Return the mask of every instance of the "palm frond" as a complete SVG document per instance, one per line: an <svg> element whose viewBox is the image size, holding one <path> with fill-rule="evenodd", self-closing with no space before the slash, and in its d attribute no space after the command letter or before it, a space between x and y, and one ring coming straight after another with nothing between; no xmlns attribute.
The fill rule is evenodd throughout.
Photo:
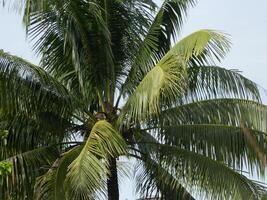
<svg viewBox="0 0 267 200"><path fill-rule="evenodd" d="M36 1L26 1L30 4L25 11L24 16L29 37L35 41L34 49L42 56L42 65L56 77L64 80L64 83L72 92L77 93L87 101L91 99L94 92L93 88L96 87L103 89L103 82L109 79L113 80L110 76L113 74L109 70L113 68L108 66L113 66L113 57L111 47L110 34L104 19L104 10L100 2L82 1L73 0L65 1L51 1L47 0L42 2L40 7ZM93 55L99 55L101 59L95 56Z"/></svg>
<svg viewBox="0 0 267 200"><path fill-rule="evenodd" d="M178 179L168 172L168 170L164 168L156 162L150 157L151 152L153 152L153 148L147 144L158 144L158 140L146 131L140 130L135 132L135 146L137 147L132 149L133 153L131 156L136 159L138 163L136 173L136 191L141 195L142 199L148 199L157 197L160 199L170 199L172 200L177 199L194 200L194 199L181 184Z"/></svg>
<svg viewBox="0 0 267 200"><path fill-rule="evenodd" d="M136 89L131 85L133 92L127 102L123 110L128 110L129 116L135 121L138 119L143 119L151 114L159 113L160 107L158 102L160 96L163 105L167 106L174 102L174 98L178 99L184 91L185 85L188 81L187 76L184 70L186 64L192 59L204 55L206 61L212 60L214 57L218 59L224 56L228 49L229 44L225 36L213 31L207 30L201 30L190 35L179 42L171 49L164 56L157 65L148 72L137 86ZM169 69L173 75L170 80L170 76L165 72ZM165 71L162 71L161 68L165 68ZM138 75L139 78L144 76ZM169 79L166 83L166 78ZM126 114L123 112L122 116ZM130 104L132 108L129 107Z"/></svg>
<svg viewBox="0 0 267 200"><path fill-rule="evenodd" d="M150 133L154 135L157 133L159 140L166 144L174 145L180 148L186 149L196 153L204 155L217 161L221 161L236 169L246 169L251 174L261 176L265 176L265 170L263 161L256 150L254 146L252 146L249 138L247 138L242 127L238 127L218 124L189 124L185 125L174 125L162 127L159 129L150 130ZM249 133L256 143L264 155L267 151L265 142L267 134L249 129Z"/></svg>
<svg viewBox="0 0 267 200"><path fill-rule="evenodd" d="M23 199L27 196L31 200L33 196L33 190L35 181L38 176L49 169L50 166L59 155L58 150L56 146L45 147L39 148L26 152L17 155L13 157L4 160L12 163L12 167L11 174L6 176L0 177L0 195L1 199L9 199L11 196L17 199Z"/></svg>
<svg viewBox="0 0 267 200"><path fill-rule="evenodd" d="M220 61L228 52L230 47L230 43L229 40L226 35L217 31L205 29L194 32L181 40L172 48L175 53L179 55L183 55L188 62L189 62L189 66L201 65L208 64L208 65L214 63L216 59L217 60Z"/></svg>
<svg viewBox="0 0 267 200"><path fill-rule="evenodd" d="M195 5L195 0L165 0L162 4L158 11L145 36L143 41L140 46L133 63L126 81L123 87L124 92L127 92L132 89L132 84L138 80L142 80L143 76L162 58L164 54L168 52L171 47L171 42L177 35L180 30L183 21L186 15L187 11L189 7Z"/></svg>
<svg viewBox="0 0 267 200"><path fill-rule="evenodd" d="M150 24L152 17L151 11L155 9L156 5L152 0L147 1L112 1L105 3L103 7L105 14L105 20L107 24L110 34L111 42L112 53L113 51L114 69L109 73L114 73L115 79L110 82L111 88L115 82L118 88L125 78L129 65L132 61L136 55L136 53L139 49L142 38Z"/></svg>
<svg viewBox="0 0 267 200"><path fill-rule="evenodd" d="M34 189L34 197L35 199L46 200L50 199L65 200L65 196L64 183L68 170L68 168L71 163L75 159L76 159L80 152L82 148L82 146L78 146L61 155L61 158L58 158L53 164L49 170L43 175L37 178Z"/></svg>
<svg viewBox="0 0 267 200"><path fill-rule="evenodd" d="M208 100L191 103L179 106L173 108L167 109L161 112L161 117L162 121L165 125L172 124L180 125L185 124L217 124L233 126L238 127L242 127L244 126L253 130L254 130L266 133L267 131L267 113L266 111L267 107L264 105L254 101L239 99L215 99L211 100Z"/></svg>
<svg viewBox="0 0 267 200"><path fill-rule="evenodd" d="M199 194L208 198L217 198L221 199L225 198L230 199L260 199L264 193L264 188L258 184L250 180L244 176L240 174L229 168L222 163L211 159L200 154L197 154L187 150L178 148L174 146L163 145L159 144L147 144L151 149L151 153L149 156L159 163L159 165L168 170L168 172L178 179L182 183L184 184L186 188L193 188L201 193Z"/></svg>
<svg viewBox="0 0 267 200"><path fill-rule="evenodd" d="M127 155L126 143L118 132L114 129L110 123L104 120L101 120L96 123L91 131L86 143L83 149L78 157L71 163L67 177L67 182L65 183L65 187L67 191L67 197L71 199L89 199L93 196L99 194L105 195L105 184L103 184L109 173L109 157L115 158L121 155Z"/></svg>
<svg viewBox="0 0 267 200"><path fill-rule="evenodd" d="M159 199L166 199L173 200L177 199L192 200L196 199L189 193L187 191L179 182L176 178L165 169L152 159L142 154L139 159L141 160L139 168L141 168L137 172L136 180L137 190L138 194L141 194L142 199L151 198L155 199L156 195Z"/></svg>
<svg viewBox="0 0 267 200"><path fill-rule="evenodd" d="M3 114L4 113L7 115L14 115L18 113L23 113L29 116L38 112L52 112L58 114L62 116L68 116L72 108L72 102L67 90L60 83L41 68L33 65L22 59L15 56L12 56L7 53L0 51L0 85L1 89L0 102L0 106Z"/></svg>
<svg viewBox="0 0 267 200"><path fill-rule="evenodd" d="M144 78L140 83L134 92L130 97L123 108L119 120L121 121L125 120L126 124L144 119L150 115L159 113L161 104L165 105L169 105L179 96L181 96L185 89L185 84L187 75L186 73L185 64L181 58L175 55L169 55L163 58Z"/></svg>
<svg viewBox="0 0 267 200"><path fill-rule="evenodd" d="M200 30L195 32L184 38L175 44L168 52L166 50L164 57L167 57L171 55L176 55L182 57L188 66L199 64L203 65L204 64L209 64L213 63L215 59L219 60L225 56L229 49L230 45L228 40L226 36L218 32L210 30ZM154 65L150 63L148 66L140 71L135 71L129 74L128 78L123 89L127 91L127 93L131 93L146 74ZM143 63L141 63L140 66L147 66ZM162 54L157 60L161 59L163 56Z"/></svg>
<svg viewBox="0 0 267 200"><path fill-rule="evenodd" d="M261 100L260 93L260 89L258 85L250 80L246 78L239 73L235 70L230 70L223 68L215 66L193 66L188 69L188 89L184 97L180 100L183 102L193 102L210 99L219 98L237 98L254 100L260 102Z"/></svg>
<svg viewBox="0 0 267 200"><path fill-rule="evenodd" d="M69 141L72 134L71 129L73 125L69 120L60 117L52 113L48 113L42 112L37 115L32 117L26 116L22 114L17 114L16 116L7 118L8 117L1 118L1 128L8 130L8 133L4 139L4 141L0 143L0 159L6 159L9 157L43 146L47 146L60 143L63 141Z"/></svg>

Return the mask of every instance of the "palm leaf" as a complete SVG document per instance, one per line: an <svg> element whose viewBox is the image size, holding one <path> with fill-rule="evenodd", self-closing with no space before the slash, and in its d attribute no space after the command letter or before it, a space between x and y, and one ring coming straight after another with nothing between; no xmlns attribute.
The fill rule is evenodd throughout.
<svg viewBox="0 0 267 200"><path fill-rule="evenodd" d="M8 199L12 196L17 199L24 199L27 195L31 200L33 196L33 189L36 178L41 174L46 171L58 156L59 156L57 146L51 146L47 147L38 148L27 152L22 153L10 158L5 160L12 163L12 169L11 174L0 178L0 195L1 199Z"/></svg>
<svg viewBox="0 0 267 200"><path fill-rule="evenodd" d="M260 90L259 86L255 83L249 80L243 76L235 70L230 70L215 66L195 66L188 68L188 89L185 95L181 100L183 102L193 102L210 99L219 98L234 98L249 99L254 100L260 102L261 100L260 94L259 90Z"/></svg>
<svg viewBox="0 0 267 200"><path fill-rule="evenodd" d="M66 89L60 83L39 67L33 65L24 60L19 58L0 51L0 85L1 89L0 102L0 106L3 112L7 115L13 115L22 112L26 115L30 115L34 113L42 111L45 112L52 112L64 116L68 115L71 110L72 105L71 100Z"/></svg>
<svg viewBox="0 0 267 200"><path fill-rule="evenodd" d="M240 127L216 124L189 124L187 125L175 125L162 127L159 129L154 129L149 133L158 133L158 138L167 144L174 145L180 148L183 148L199 154L202 154L215 160L223 162L232 167L236 169L247 169L249 173L258 175L265 176L264 163L262 163L262 159L259 155L254 146L252 146L250 140L246 136L243 129ZM249 129L250 134L256 142L262 153L266 154L267 151L265 143L266 135L265 133L260 132Z"/></svg>
<svg viewBox="0 0 267 200"><path fill-rule="evenodd" d="M267 117L266 106L254 101L239 99L215 99L213 100L209 100L196 102L179 106L172 108L164 110L161 114L161 118L163 123L180 125L185 124L219 124L240 127L244 126L252 129L258 131L266 133L267 129L266 121Z"/></svg>
<svg viewBox="0 0 267 200"><path fill-rule="evenodd" d="M70 131L73 125L67 119L63 119L57 116L52 113L41 113L36 116L32 117L17 114L17 115L13 117L7 118L6 117L1 119L2 128L8 130L8 133L3 143L0 143L1 152L0 155L0 159L6 159L17 154L37 148L41 146L48 146L52 144L56 144L60 143L65 140L66 141L70 139L72 132Z"/></svg>
<svg viewBox="0 0 267 200"><path fill-rule="evenodd" d="M194 5L195 1L193 0L165 0L162 4L145 36L143 42L139 48L139 50L136 54L136 57L130 70L129 74L125 83L123 87L124 92L132 89L131 86L134 82L138 80L142 80L143 76L162 58L164 54L168 52L171 47L171 40L176 37L182 24L184 16L186 16L187 10L190 6Z"/></svg>
<svg viewBox="0 0 267 200"><path fill-rule="evenodd" d="M184 92L185 86L186 75L185 66L184 62L178 57L173 55L164 57L144 78L140 83L134 92L128 100L123 108L120 117L120 121L125 120L127 124L131 123L132 121L136 122L136 121L144 119L151 114L155 114L159 113L161 104L170 104L179 96Z"/></svg>
<svg viewBox="0 0 267 200"><path fill-rule="evenodd" d="M113 61L113 57L111 49L110 34L105 23L104 18L103 10L99 2L68 0L70 1L51 1L47 0L42 2L41 6L34 1L28 1L29 5L24 17L30 38L36 41L34 48L42 57L42 65L56 77L64 80L64 84L74 92L84 97L88 101L94 92L93 87L97 87L103 89L101 86L103 81L109 79L112 74L106 64L112 65ZM97 52L97 54L101 54L101 60L95 57L93 52Z"/></svg>
<svg viewBox="0 0 267 200"><path fill-rule="evenodd" d="M126 145L120 134L113 128L111 124L104 120L100 120L93 127L85 145L79 156L71 163L67 177L67 181L65 185L67 192L67 198L74 199L80 198L83 199L89 199L93 197L96 198L95 195L100 194L100 195L105 193L103 182L109 173L109 166L108 157L117 157L121 155L125 155L127 153L126 149Z"/></svg>
<svg viewBox="0 0 267 200"><path fill-rule="evenodd" d="M170 173L179 180L184 183L187 188L195 188L203 195L207 198L211 197L223 199L223 198L232 199L260 199L264 192L264 188L229 168L221 163L199 154L194 153L190 151L184 149L180 149L174 146L162 145L158 144L152 145L146 144L151 147L151 151L155 151L155 153L151 153L150 157L155 159L163 168L168 169L169 173Z"/></svg>
<svg viewBox="0 0 267 200"><path fill-rule="evenodd" d="M216 60L220 61L220 59L224 58L224 57L229 50L230 46L230 43L227 37L223 33L217 32L213 30L204 29L195 32L186 37L181 40L172 48L175 53L179 55L183 55L187 61L188 61L190 66L195 66L195 64L210 64L214 62Z"/></svg>
<svg viewBox="0 0 267 200"><path fill-rule="evenodd" d="M160 196L160 199L168 199L173 200L178 199L191 200L195 200L179 182L176 178L165 169L152 159L142 154L139 159L142 161L140 164L137 176L136 177L137 192L144 198L141 199L151 198L155 198L155 196Z"/></svg>
<svg viewBox="0 0 267 200"><path fill-rule="evenodd" d="M54 199L55 200L63 200L65 199L64 182L67 174L68 168L68 167L79 154L82 148L82 146L77 146L79 147L75 147L62 155L61 154L61 158L57 159L49 170L43 175L39 177L38 178L35 184L34 193L34 197L35 199L46 200Z"/></svg>
<svg viewBox="0 0 267 200"><path fill-rule="evenodd" d="M160 109L159 100L161 100L164 106L174 103L175 98L178 99L184 91L187 76L185 71L185 64L195 57L198 57L204 54L206 55L205 60L212 59L213 55L217 58L223 57L228 48L228 41L224 36L209 30L201 30L190 35L179 42L164 56L156 66L149 71L131 95L123 109L128 111L128 115L129 121L133 120L134 121L146 118L151 114L158 114ZM127 115L123 111L121 116Z"/></svg>
<svg viewBox="0 0 267 200"><path fill-rule="evenodd" d="M214 31L210 30L200 30L195 32L184 38L178 42L163 56L167 57L171 55L176 55L182 57L189 66L196 63L201 64L208 64L213 63L214 59L220 60L220 58L224 57L227 52L228 52L229 48L229 41L224 35ZM137 70L129 74L128 78L126 81L124 88L127 92L127 93L131 93L146 74L154 65L150 63L147 68L143 69L140 74ZM146 64L141 63L140 66L145 65ZM163 54L158 60L162 58ZM133 65L133 69L135 69Z"/></svg>

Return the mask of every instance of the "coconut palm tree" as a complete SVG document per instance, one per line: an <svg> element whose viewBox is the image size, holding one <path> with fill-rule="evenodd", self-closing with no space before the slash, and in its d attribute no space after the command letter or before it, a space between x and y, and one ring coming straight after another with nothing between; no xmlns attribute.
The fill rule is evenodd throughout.
<svg viewBox="0 0 267 200"><path fill-rule="evenodd" d="M128 173L124 166L125 160L135 164L136 187L140 198L181 199L191 200L199 196L214 199L263 199L265 194L264 187L259 183L251 180L243 175L243 170L264 177L265 165L267 118L267 107L262 105L258 86L234 70L229 70L215 66L215 62L223 58L229 49L229 42L224 34L210 30L200 30L182 39L177 37L189 7L195 4L195 0L165 0L159 8L152 0L24 0L20 6L24 13L24 22L28 36L34 43L34 50L41 58L40 67L0 50L0 117L1 121L0 166L0 199L25 200L38 199L53 200L119 199L119 179Z"/></svg>

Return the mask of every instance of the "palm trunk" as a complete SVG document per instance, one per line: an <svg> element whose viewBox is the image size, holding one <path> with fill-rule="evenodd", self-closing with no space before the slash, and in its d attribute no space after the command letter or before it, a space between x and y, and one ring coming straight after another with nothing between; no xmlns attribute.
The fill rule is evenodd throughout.
<svg viewBox="0 0 267 200"><path fill-rule="evenodd" d="M119 200L119 193L118 180L117 169L116 162L116 158L110 158L109 165L110 163L110 173L111 173L107 181L108 193L108 200Z"/></svg>

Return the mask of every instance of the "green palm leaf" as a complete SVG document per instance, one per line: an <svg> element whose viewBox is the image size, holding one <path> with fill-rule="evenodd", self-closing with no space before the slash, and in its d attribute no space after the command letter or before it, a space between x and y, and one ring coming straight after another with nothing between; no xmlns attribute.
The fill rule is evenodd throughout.
<svg viewBox="0 0 267 200"><path fill-rule="evenodd" d="M162 167L166 169L175 177L186 185L186 187L198 189L201 194L206 196L206 198L213 197L211 198L216 198L251 199L261 199L264 192L264 188L257 184L251 181L244 176L238 173L227 167L221 163L199 154L194 153L190 151L178 148L174 146L163 145L157 144L146 144L152 149L154 148L156 155L152 151L150 156L155 158ZM157 160L157 153L158 152L160 157Z"/></svg>
<svg viewBox="0 0 267 200"><path fill-rule="evenodd" d="M266 124L267 114L266 110L266 106L254 101L239 99L215 99L209 100L196 102L179 106L172 108L164 110L161 114L162 120L167 122L166 124L170 123L179 124L221 124L239 127L245 126L254 129L252 130L260 131L266 133L267 128Z"/></svg>
<svg viewBox="0 0 267 200"><path fill-rule="evenodd" d="M10 195L17 199L24 199L27 195L31 200L33 196L33 189L36 178L41 174L47 170L58 156L59 156L57 146L48 146L50 147L37 148L33 150L19 154L18 154L5 160L12 163L12 169L11 174L0 178L0 195L1 199L9 199Z"/></svg>
<svg viewBox="0 0 267 200"><path fill-rule="evenodd" d="M78 146L61 155L62 157L56 160L50 169L43 175L39 177L38 178L35 185L34 193L34 197L35 199L46 200L46 199L63 200L65 199L64 183L68 170L69 165L76 159L80 152L82 148L82 146Z"/></svg>
<svg viewBox="0 0 267 200"><path fill-rule="evenodd" d="M159 164L152 159L145 155L142 155L139 159L141 160L138 172L136 179L137 189L138 193L144 198L155 198L155 196L159 196L164 199L168 199L173 200L178 199L191 200L195 200L179 182L175 177Z"/></svg>
<svg viewBox="0 0 267 200"><path fill-rule="evenodd" d="M159 130L154 129L154 130L150 132L159 131L160 138L164 138L164 143L177 146L177 147L186 149L199 154L202 154L215 160L224 162L229 166L231 166L236 169L241 168L246 168L247 171L255 176L256 175L265 176L265 172L264 167L262 161L262 157L259 156L259 152L251 145L251 141L249 140L241 127L237 127L225 125L215 124L190 124L186 125L176 125L163 127ZM265 143L266 135L267 134L253 130L249 130L250 135L257 144L264 155L267 151Z"/></svg>
<svg viewBox="0 0 267 200"><path fill-rule="evenodd" d="M13 115L22 112L26 115L30 115L37 112L53 112L62 116L68 115L71 109L71 100L65 87L62 85L41 68L33 65L24 60L19 58L0 51L0 85L1 89L0 98L0 105L3 113L7 115Z"/></svg>
<svg viewBox="0 0 267 200"><path fill-rule="evenodd" d="M185 102L194 102L202 100L218 98L234 98L249 99L261 102L260 95L260 90L259 86L255 83L249 80L243 76L235 70L230 70L215 66L194 66L189 68L188 69L188 78L189 80L188 89L185 95L181 100Z"/></svg>

